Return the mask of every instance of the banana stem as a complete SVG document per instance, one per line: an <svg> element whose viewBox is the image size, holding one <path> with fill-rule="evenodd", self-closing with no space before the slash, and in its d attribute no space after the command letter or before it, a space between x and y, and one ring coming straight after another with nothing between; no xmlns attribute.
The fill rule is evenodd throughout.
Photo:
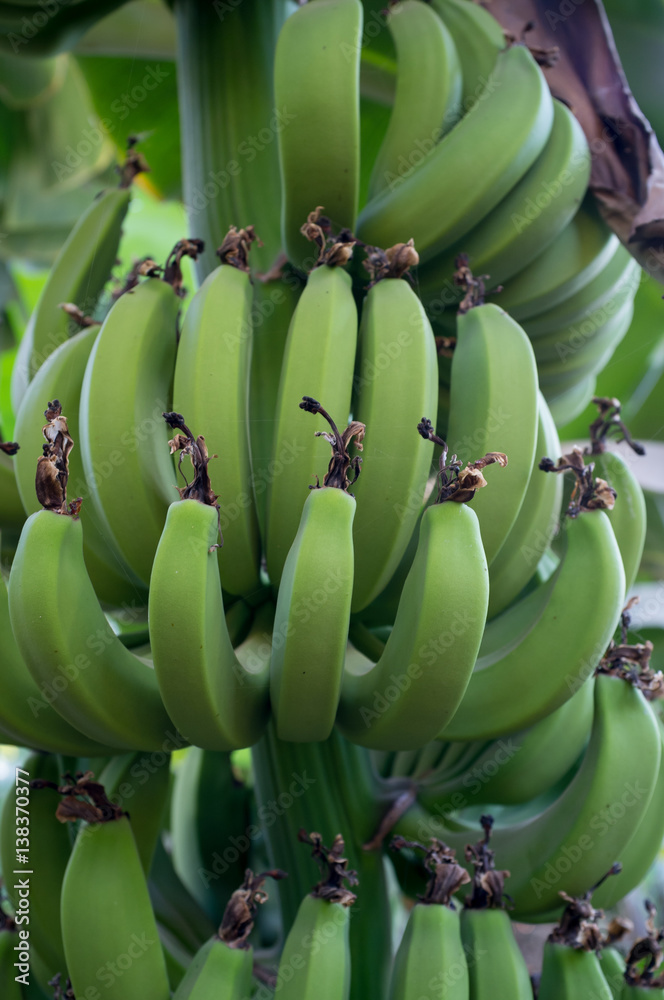
<svg viewBox="0 0 664 1000"><path fill-rule="evenodd" d="M216 4L206 0L174 0L177 38L177 58L184 194L191 233L205 241L205 251L197 266L200 280L216 266L215 249L220 246L231 224L242 228L253 224L264 246L253 249L254 264L267 271L280 250L280 186L277 147L278 132L287 125L287 110L274 107L272 80L275 39L286 12L286 0L248 0L235 4Z"/></svg>
<svg viewBox="0 0 664 1000"><path fill-rule="evenodd" d="M279 884L280 905L285 934L291 926L303 897L309 893L317 878L316 868L309 853L297 839L297 830L318 831L327 844L339 833L344 836L349 867L358 871L359 881L350 927L352 974L350 1000L379 1000L386 995L387 974L391 961L391 919L387 885L382 854L364 851L361 847L373 834L385 810L385 800L398 794L397 783L381 781L374 772L368 751L346 741L336 732L325 742L309 744L282 742L275 737L274 726L270 723L266 736L252 749L258 810L267 841L270 864L279 866L289 872L289 878Z"/></svg>

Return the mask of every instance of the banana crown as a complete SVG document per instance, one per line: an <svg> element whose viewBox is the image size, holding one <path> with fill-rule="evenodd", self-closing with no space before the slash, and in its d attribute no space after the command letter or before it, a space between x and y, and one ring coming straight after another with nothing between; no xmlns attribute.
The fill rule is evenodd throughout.
<svg viewBox="0 0 664 1000"><path fill-rule="evenodd" d="M456 860L456 852L437 838L431 838L429 848L416 841L411 841L396 835L390 843L391 849L399 851L407 849L424 853L424 866L429 874L427 881L425 892L417 897L419 903L427 905L434 904L455 908L452 898L461 886L470 882L470 875Z"/></svg>
<svg viewBox="0 0 664 1000"><path fill-rule="evenodd" d="M348 889L344 883L353 886L358 884L358 873L348 867L348 860L345 856L345 841L341 834L335 835L331 848L325 847L321 835L316 832L307 833L301 829L298 834L300 842L312 845L312 856L318 864L323 876L313 889L310 896L316 899L326 900L331 903L337 903L346 908L352 906L356 900L355 894Z"/></svg>

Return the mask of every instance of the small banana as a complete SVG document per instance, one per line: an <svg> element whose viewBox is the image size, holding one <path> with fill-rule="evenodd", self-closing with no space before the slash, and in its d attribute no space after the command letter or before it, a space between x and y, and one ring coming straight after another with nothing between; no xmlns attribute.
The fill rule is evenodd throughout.
<svg viewBox="0 0 664 1000"><path fill-rule="evenodd" d="M130 203L130 187L133 177L145 167L137 153L130 153L123 169L120 188L105 190L81 216L59 253L24 333L12 372L11 395L13 411L18 412L27 386L52 351L66 340L76 328L68 314L60 309L60 303L73 303L85 314L92 312L115 263L121 235L121 228Z"/></svg>
<svg viewBox="0 0 664 1000"><path fill-rule="evenodd" d="M362 610L384 589L396 569L412 536L421 509L431 462L431 450L425 439L413 440L413 429L422 414L434 411L437 399L436 354L434 335L421 303L405 278L409 267L417 263L417 255L412 246L401 243L386 252L373 250L368 261L373 282L364 303L359 338L359 355L355 378L353 416L367 427L363 448L363 472L355 488L357 507L353 535L355 550L355 577L353 589L353 613Z"/></svg>
<svg viewBox="0 0 664 1000"><path fill-rule="evenodd" d="M424 997L444 997L448 1000L469 1000L469 974L466 955L461 938L459 914L451 897L459 887L469 881L468 873L455 860L453 851L449 851L443 843L432 837L431 848L395 836L390 846L398 850L405 848L422 850L425 854L425 865L429 876L425 893L420 896L410 912L404 933L394 959L390 977L388 1000L409 1000Z"/></svg>
<svg viewBox="0 0 664 1000"><path fill-rule="evenodd" d="M332 457L322 487L312 489L305 502L298 532L285 562L278 593L273 632L270 672L270 698L278 739L307 743L325 740L332 731L340 694L353 588L353 523L356 505L353 495L348 492L353 483L347 476L351 462L348 450L352 440L360 449L365 427L362 423L353 422L341 433L328 413L316 400L305 396L299 405L305 412L322 415L332 430L323 435L332 445ZM355 479L359 473L360 459L353 461Z"/></svg>
<svg viewBox="0 0 664 1000"><path fill-rule="evenodd" d="M433 0L432 6L448 29L454 41L462 72L463 87L461 104L463 114L469 112L482 94L495 67L499 52L505 48L506 42L504 33L499 23L488 10L466 0Z"/></svg>
<svg viewBox="0 0 664 1000"><path fill-rule="evenodd" d="M296 267L308 271L311 266L311 249L299 233L302 221L315 205L324 205L335 229L354 228L358 202L360 150L359 79L363 9L359 0L319 0L301 7L285 21L278 38L275 56L275 106L287 108L291 120L278 134L282 192L282 241L289 259Z"/></svg>
<svg viewBox="0 0 664 1000"><path fill-rule="evenodd" d="M258 524L253 493L249 441L249 381L253 332L252 310L253 296L247 253L256 238L252 226L238 231L232 226L217 253L222 263L205 280L194 296L186 313L178 346L173 388L173 410L186 414L192 426L203 428L209 454L217 456L209 471L212 488L220 498L220 515L224 541L223 552L219 550L219 572L223 589L231 594L249 594L260 588L259 571L260 558Z"/></svg>
<svg viewBox="0 0 664 1000"><path fill-rule="evenodd" d="M127 564L146 587L169 503L175 498L175 472L167 447L168 435L160 414L169 408L176 349L176 322L181 300L177 293L181 283L180 260L183 255L196 256L200 249L199 241L180 241L169 256L162 281L154 275L120 297L108 313L91 353L85 373L80 404L80 445L90 499L105 530L109 533Z"/></svg>
<svg viewBox="0 0 664 1000"><path fill-rule="evenodd" d="M103 987L107 1000L169 1000L170 992L164 956L143 870L128 816L108 802L101 787L83 776L77 782L63 787L64 795L58 814L66 819L98 817L82 826L78 833L64 877L61 899L62 930L67 967L75 994L83 998L90 989Z"/></svg>
<svg viewBox="0 0 664 1000"><path fill-rule="evenodd" d="M294 410L294 403L307 395L324 401L329 413L350 414L353 372L357 341L357 310L352 292L351 279L341 266L351 257L352 245L335 243L327 249L324 231L317 223L318 213L312 213L306 229L320 249L319 265L311 272L293 315L284 351L277 403L272 458L272 469L267 498L266 539L267 570L273 586L278 586L288 552L297 534L304 496L324 458L324 446L311 432L310 420L303 411ZM306 7L298 11L298 16L310 9Z"/></svg>
<svg viewBox="0 0 664 1000"><path fill-rule="evenodd" d="M404 0L389 11L387 22L396 49L397 61L397 76L396 95L387 131L375 160L369 183L368 197L372 198L398 179L400 173L420 160L456 123L460 115L462 81L461 68L452 36L444 23L431 8L417 0Z"/></svg>
<svg viewBox="0 0 664 1000"><path fill-rule="evenodd" d="M393 628L379 661L369 670L365 659L357 672L346 665L336 725L348 740L374 749L395 750L417 749L432 739L438 731L436 720L452 718L463 697L474 667L484 627L488 600L488 572L477 519L466 501L472 498L473 491L485 483L480 472L485 459L460 472L458 464L445 465L447 451L443 450L436 501L427 508L421 520L417 550L402 591ZM427 420L417 426L422 435L440 444ZM489 456L489 462L505 457Z"/></svg>
<svg viewBox="0 0 664 1000"><path fill-rule="evenodd" d="M450 410L447 438L451 452L458 455L473 450L483 454L494 451L506 453L509 465L494 477L488 472L491 489L476 497L473 506L480 524L487 563L491 565L509 534L522 506L532 471L538 428L538 392L537 371L531 345L523 329L495 303L479 303L457 317L457 341L452 360ZM517 394L510 388L516 384L520 387Z"/></svg>
<svg viewBox="0 0 664 1000"><path fill-rule="evenodd" d="M597 955L602 942L596 920L603 915L603 911L595 909L589 901L593 890L589 890L580 898L574 898L564 894L567 904L559 923L548 937L544 946L542 969L538 996L544 1000L576 1000L580 997L587 997L596 1000L613 1000L613 993L604 974L604 964ZM620 865L615 865L608 874L620 869Z"/></svg>
<svg viewBox="0 0 664 1000"><path fill-rule="evenodd" d="M150 581L148 613L151 647L156 677L163 702L176 725L192 743L210 750L227 751L252 745L260 738L268 718L268 671L266 657L245 665L236 656L228 633L216 556L219 534L219 511L207 471L208 456L203 437L194 438L180 413L164 413L167 424L178 432L171 442L171 450L190 456L194 471L193 481L179 490L181 499L170 506L154 559Z"/></svg>
<svg viewBox="0 0 664 1000"><path fill-rule="evenodd" d="M482 97L446 136L390 190L386 190L368 202L358 218L357 233L359 239L374 246L386 247L412 237L423 262L448 248L484 218L513 188L537 159L547 142L553 124L553 102L542 73L527 48L522 45L514 45L499 55Z"/></svg>

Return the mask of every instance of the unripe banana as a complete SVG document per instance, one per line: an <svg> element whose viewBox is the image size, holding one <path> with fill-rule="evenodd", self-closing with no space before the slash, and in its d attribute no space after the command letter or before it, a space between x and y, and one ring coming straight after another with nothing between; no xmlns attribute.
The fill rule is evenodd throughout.
<svg viewBox="0 0 664 1000"><path fill-rule="evenodd" d="M299 229L308 213L317 205L323 205L335 229L354 228L358 201L360 149L359 108L359 76L363 12L360 0L317 0L300 8L287 19L280 32L275 53L275 102L277 107L287 107L291 119L278 135L282 190L282 240L289 260L297 267L308 271L311 252ZM331 407L330 396L321 393Z"/></svg>
<svg viewBox="0 0 664 1000"><path fill-rule="evenodd" d="M303 900L285 942L279 965L277 985L283 1000L314 1000L323 996L332 1000L349 1000L351 976L349 934L350 911L347 905L308 894Z"/></svg>
<svg viewBox="0 0 664 1000"><path fill-rule="evenodd" d="M545 944L538 1000L580 1000L587 997L593 1000L612 1000L612 993L606 980L599 960L595 952L575 948L548 940Z"/></svg>
<svg viewBox="0 0 664 1000"><path fill-rule="evenodd" d="M163 707L153 669L126 648L113 632L100 606L84 565L82 525L76 517L43 509L26 520L12 568L9 584L9 608L13 632L22 655L36 682L49 692L55 708L70 724L91 738L121 749L160 749L172 725Z"/></svg>
<svg viewBox="0 0 664 1000"><path fill-rule="evenodd" d="M514 937L509 914L503 909L470 909L464 908L461 913L461 937L467 957L469 978L469 1000L488 1000L493 997L508 997L512 1000L528 1000L532 995L530 980L525 962Z"/></svg>
<svg viewBox="0 0 664 1000"><path fill-rule="evenodd" d="M387 131L375 160L369 183L368 197L372 198L395 181L404 168L408 169L413 157L421 158L457 121L460 116L462 81L461 68L453 39L444 23L431 8L417 0L404 0L390 10L387 23L396 48L397 60L397 75L396 96Z"/></svg>
<svg viewBox="0 0 664 1000"><path fill-rule="evenodd" d="M15 476L15 464L10 451L4 451L0 445L0 531L2 535L2 546L13 545L18 538L25 519L25 514Z"/></svg>
<svg viewBox="0 0 664 1000"><path fill-rule="evenodd" d="M173 996L173 1000L249 1000L252 991L253 973L253 948L242 949L230 946L216 935L203 945L193 959Z"/></svg>
<svg viewBox="0 0 664 1000"><path fill-rule="evenodd" d="M166 750L153 754L146 767L145 755L141 752L115 756L109 761L99 777L109 799L115 806L128 809L130 822L145 877L149 874L157 842L160 835L170 791L170 773L169 769L171 756L168 750L169 744L165 743Z"/></svg>
<svg viewBox="0 0 664 1000"><path fill-rule="evenodd" d="M537 371L531 344L522 328L497 305L491 303L472 307L457 318L457 341L452 362L450 412L447 439L452 454L502 452L508 456L507 469L488 471L490 488L476 496L473 506L480 524L487 563L489 567L500 550L517 518L531 477L538 429L538 394ZM512 391L512 385L518 385L518 392Z"/></svg>
<svg viewBox="0 0 664 1000"><path fill-rule="evenodd" d="M275 470L268 490L266 553L268 574L273 585L278 585L286 558L297 532L306 491L325 461L325 446L312 434L310 417L296 406L305 395L322 400L329 413L346 414L350 413L352 381L357 339L357 311L348 274L339 267L324 263L312 271L295 310L289 331L281 371L272 458ZM298 15L309 10L308 6L299 10ZM311 9L324 0L316 0Z"/></svg>
<svg viewBox="0 0 664 1000"><path fill-rule="evenodd" d="M64 878L61 902L62 929L67 966L75 994L84 998L87 991L102 984L107 1000L169 1000L170 992L163 953L143 871L128 817L120 814L105 821L88 823L79 831Z"/></svg>
<svg viewBox="0 0 664 1000"><path fill-rule="evenodd" d="M213 491L220 497L224 546L218 553L219 572L223 589L232 594L249 594L260 588L259 572L260 552L258 529L252 482L249 442L249 383L253 330L252 314L253 294L246 253L254 238L253 229L235 231L233 226L218 253L222 262L206 279L191 301L185 317L178 347L173 388L173 409L184 414L191 425L203 430L209 454L217 456L209 469Z"/></svg>
<svg viewBox="0 0 664 1000"><path fill-rule="evenodd" d="M461 66L463 81L462 110L464 114L468 112L480 97L495 67L499 52L505 47L505 35L499 23L488 10L466 0L433 0L432 5L452 35Z"/></svg>
<svg viewBox="0 0 664 1000"><path fill-rule="evenodd" d="M547 142L553 123L553 102L542 73L528 50L522 45L515 45L500 54L483 96L456 126L391 190L384 191L365 206L358 219L357 234L361 240L374 246L386 247L412 237L422 260L426 261L447 248L469 231L501 201L534 163Z"/></svg>

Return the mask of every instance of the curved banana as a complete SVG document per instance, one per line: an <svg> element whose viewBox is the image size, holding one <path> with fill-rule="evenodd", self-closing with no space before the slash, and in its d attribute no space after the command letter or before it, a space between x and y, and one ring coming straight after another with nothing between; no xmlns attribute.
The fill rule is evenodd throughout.
<svg viewBox="0 0 664 1000"><path fill-rule="evenodd" d="M500 295L500 305L518 321L523 322L561 304L587 285L603 271L615 254L620 242L587 198L574 217L546 249L546 250L509 280Z"/></svg>
<svg viewBox="0 0 664 1000"><path fill-rule="evenodd" d="M324 445L312 434L310 418L296 406L305 395L324 400L328 411L335 414L349 414L357 339L357 312L349 276L341 267L323 263L312 271L293 315L284 352L277 404L272 458L273 470L267 496L266 549L267 570L272 584L278 586L286 558L297 532L306 491L325 460ZM298 14L310 9L305 6Z"/></svg>
<svg viewBox="0 0 664 1000"><path fill-rule="evenodd" d="M595 1000L612 1000L612 994L603 972L601 964L596 952L571 947L567 945L547 940L544 947L542 970L538 997L542 1000L576 1000L580 997L591 997Z"/></svg>
<svg viewBox="0 0 664 1000"><path fill-rule="evenodd" d="M124 219L130 204L130 185L133 178L142 168L139 157L135 154L130 154L124 168L121 187L104 191L79 219L59 253L24 333L12 371L11 386L11 399L14 412L18 412L26 388L48 356L77 329L66 312L60 309L60 303L73 303L86 315L92 312L115 263Z"/></svg>
<svg viewBox="0 0 664 1000"><path fill-rule="evenodd" d="M75 995L82 997L92 988L104 987L104 996L111 1000L169 1000L170 992L164 956L142 866L128 817L120 811L111 809L111 818L84 825L78 833L64 877L61 900L62 931L68 970Z"/></svg>
<svg viewBox="0 0 664 1000"><path fill-rule="evenodd" d="M16 479L26 513L30 515L41 508L35 489L35 467L43 445L44 409L48 401L58 399L68 417L68 430L75 443L69 455L68 493L72 497L82 498L81 516L86 567L100 601L106 605L140 607L147 603L147 591L116 550L113 539L89 498L90 492L84 473L79 431L79 410L81 390L87 364L99 331L99 326L93 326L78 333L54 350L41 367L26 390L16 418L16 431L24 445L15 458Z"/></svg>
<svg viewBox="0 0 664 1000"><path fill-rule="evenodd" d="M7 742L48 752L76 756L101 756L115 754L118 748L111 748L85 735L65 720L53 706L59 694L45 683L39 686L28 669L15 640L10 620L7 587L3 576L0 580L0 633L4 638L2 666L2 698L0 702L0 724Z"/></svg>
<svg viewBox="0 0 664 1000"><path fill-rule="evenodd" d="M538 403L538 429L535 450L535 459L522 504L516 519L497 555L489 567L490 591L488 617L493 618L510 605L534 575L538 564L558 529L563 492L563 483L560 477L547 475L538 468L538 460L545 455L557 460L561 453L556 427L545 399L540 392Z"/></svg>
<svg viewBox="0 0 664 1000"><path fill-rule="evenodd" d="M506 42L504 33L498 21L485 9L476 4L470 4L463 0L432 0L432 6L452 35L461 67L463 84L461 105L463 114L467 113L480 97L494 69L499 52L505 48Z"/></svg>
<svg viewBox="0 0 664 1000"><path fill-rule="evenodd" d="M285 562L278 592L273 632L270 671L270 701L278 739L309 743L325 740L332 732L341 689L353 589L353 523L356 507L355 497L347 491L351 484L346 476L349 464L348 447L354 436L361 442L365 426L353 422L342 434L327 412L317 401L305 396L299 407L312 414L321 414L330 424L331 432L325 435L332 445L333 456L322 486L311 490L304 504L299 529Z"/></svg>
<svg viewBox="0 0 664 1000"><path fill-rule="evenodd" d="M630 325L634 313L633 292L627 295L617 312L597 327L592 322L593 332L588 338L581 337L582 343L574 347L569 347L563 339L555 349L557 357L539 360L536 355L540 386L545 395L553 389L569 387L589 375L597 375L610 359L616 347L625 335Z"/></svg>
<svg viewBox="0 0 664 1000"><path fill-rule="evenodd" d="M519 514L531 476L538 430L538 394L537 371L530 341L520 326L496 304L488 303L472 307L457 317L457 341L452 360L450 410L447 441L452 454L501 452L507 455L508 467L489 475L490 489L477 495L472 505L479 521L488 566L499 552ZM514 384L519 386L518 394L511 390Z"/></svg>
<svg viewBox="0 0 664 1000"><path fill-rule="evenodd" d="M437 303L442 307L441 290L449 287L455 270L454 259L461 252L466 254L475 273L489 276L486 288L495 288L523 269L524 261L530 262L546 249L573 218L587 189L590 172L590 153L583 129L570 110L559 101L554 101L554 114L551 134L542 152L518 183L478 225L442 254L435 257L420 269L418 276L420 294L428 310L435 316Z"/></svg>
<svg viewBox="0 0 664 1000"><path fill-rule="evenodd" d="M166 710L190 742L209 750L227 751L252 745L261 737L268 718L268 681L267 656L245 666L236 656L227 629L215 547L220 534L217 506L191 496L171 504L153 563L149 594L149 630L155 674ZM169 414L171 426L186 428L178 414ZM195 465L195 483L207 464ZM266 620L261 616L261 629Z"/></svg>
<svg viewBox="0 0 664 1000"><path fill-rule="evenodd" d="M534 608L534 616L524 630L522 610L518 604L495 619L497 637L480 647L477 663L458 711L438 736L445 740L462 741L496 738L532 725L562 705L592 673L605 651L619 620L624 598L624 573L619 550L609 521L603 511L596 510L565 521L566 551L553 578L519 604ZM505 645L500 646L501 631Z"/></svg>
<svg viewBox="0 0 664 1000"><path fill-rule="evenodd" d="M595 374L583 378L570 389L556 392L552 391L547 394L546 400L557 428L563 427L580 415L585 410L594 394L597 380Z"/></svg>
<svg viewBox="0 0 664 1000"><path fill-rule="evenodd" d="M101 608L85 568L81 521L73 516L43 509L29 517L22 532L9 581L9 608L13 632L24 660L33 677L65 720L90 738L124 750L159 750L174 728L164 709L153 669L126 648L113 632Z"/></svg>
<svg viewBox="0 0 664 1000"><path fill-rule="evenodd" d="M276 107L288 109L289 122L278 134L282 192L282 241L289 259L296 267L308 271L313 263L311 249L300 234L300 226L316 205L323 205L335 231L354 228L358 204L360 154L359 73L362 44L363 10L359 0L319 0L300 8L285 21L278 38L275 55L274 86Z"/></svg>
<svg viewBox="0 0 664 1000"><path fill-rule="evenodd" d="M366 243L385 248L412 237L423 262L448 248L484 218L513 188L537 159L548 140L553 120L553 102L542 73L528 50L523 45L515 45L500 53L482 97L450 132L390 190L385 191L366 204L358 219L357 236Z"/></svg>
<svg viewBox="0 0 664 1000"><path fill-rule="evenodd" d="M168 506L175 497L175 471L168 450L168 433L160 414L169 408L176 349L176 322L181 300L169 282L151 277L117 300L106 317L91 353L85 374L81 396L80 423L80 444L86 478L99 519L113 539L121 555L142 582L148 584L154 555L164 523ZM181 248L179 244L166 267L170 275Z"/></svg>
<svg viewBox="0 0 664 1000"><path fill-rule="evenodd" d="M249 441L249 383L253 330L253 292L247 259L249 247L255 238L252 227L238 232L232 227L218 253L222 263L205 280L191 301L184 320L178 346L173 387L173 409L186 415L190 424L203 430L209 455L217 455L209 470L212 487L220 499L220 519L224 540L223 550L218 553L219 570L222 586L227 593L245 595L259 589L260 542L253 490Z"/></svg>
<svg viewBox="0 0 664 1000"><path fill-rule="evenodd" d="M16 788L9 791L3 804L0 832L0 857L4 887L13 906L18 930L29 931L29 945L37 950L43 966L42 986L46 989L48 980L58 972L65 973L66 965L62 936L60 913L60 899L62 883L71 852L71 844L68 829L56 819L57 797L49 787L30 787L30 781L59 783L60 771L57 758L51 755L31 754L23 763L17 774ZM29 873L23 881L15 869L21 868L16 855L23 850L30 863L24 866Z"/></svg>
<svg viewBox="0 0 664 1000"><path fill-rule="evenodd" d="M360 326L358 363L356 371L353 416L367 427L363 447L363 471L354 489L357 505L353 536L355 551L355 573L352 608L354 613L364 608L381 593L396 570L412 536L420 513L431 463L431 447L424 439L413 440L413 428L424 413L434 412L437 400L436 353L434 335L421 303L406 280L389 271L383 279L378 278L367 293ZM411 247L392 248L397 258L403 253L417 259Z"/></svg>
<svg viewBox="0 0 664 1000"><path fill-rule="evenodd" d="M450 488L443 468L438 501L426 509L421 521L417 551L402 591L393 628L379 661L367 671L367 661L362 658L356 671L347 662L337 719L338 727L346 738L360 745L383 750L406 750L419 748L432 739L441 728L436 722L444 717L451 720L465 692L476 659L485 623L488 598L488 572L477 518L468 504L445 499L445 489Z"/></svg>
<svg viewBox="0 0 664 1000"><path fill-rule="evenodd" d="M369 182L368 195L370 199L391 186L403 170L407 170L424 156L456 123L460 115L462 80L461 68L453 39L445 24L432 8L418 0L404 0L388 12L387 24L396 49L397 61L396 95L387 130L375 160Z"/></svg>

